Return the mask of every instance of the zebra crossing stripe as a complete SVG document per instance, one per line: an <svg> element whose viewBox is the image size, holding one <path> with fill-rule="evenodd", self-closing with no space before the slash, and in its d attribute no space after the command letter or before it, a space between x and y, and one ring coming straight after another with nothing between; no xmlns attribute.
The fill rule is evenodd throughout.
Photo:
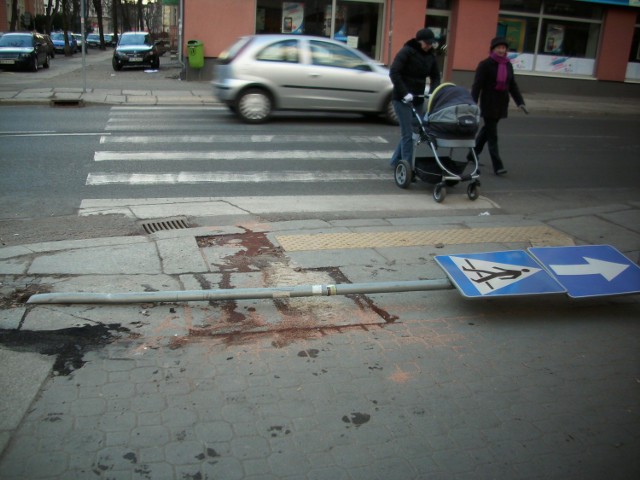
<svg viewBox="0 0 640 480"><path fill-rule="evenodd" d="M98 151L94 152L94 161L98 162L105 161L148 161L171 160L270 160L276 159L295 160L314 160L323 159L342 160L365 159L391 159L392 151L379 152L363 151L345 151L303 150L239 151L233 151L150 151L138 152Z"/></svg>
<svg viewBox="0 0 640 480"><path fill-rule="evenodd" d="M119 184L124 185L163 185L213 183L236 183L315 182L371 181L391 181L393 176L389 173L364 173L349 171L328 172L294 171L285 171L283 172L197 172L157 173L91 173L87 176L86 185L90 186Z"/></svg>
<svg viewBox="0 0 640 480"><path fill-rule="evenodd" d="M254 143L266 143L270 144L281 143L327 143L350 142L361 144L369 143L376 144L388 144L387 140L381 136L337 135L190 135L137 135L129 136L125 135L103 136L100 140L101 144L113 143L136 144L163 144L170 143L175 144L186 143L190 144L201 143L235 143L239 144Z"/></svg>

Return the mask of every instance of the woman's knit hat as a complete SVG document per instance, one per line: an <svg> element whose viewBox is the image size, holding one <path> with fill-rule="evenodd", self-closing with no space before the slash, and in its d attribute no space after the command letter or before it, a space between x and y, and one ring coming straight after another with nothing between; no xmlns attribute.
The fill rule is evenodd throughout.
<svg viewBox="0 0 640 480"><path fill-rule="evenodd" d="M496 37L491 40L491 43L490 50L492 50L499 45L505 45L508 49L508 42L506 38L504 37Z"/></svg>
<svg viewBox="0 0 640 480"><path fill-rule="evenodd" d="M435 43L435 36L431 29L427 28L423 28L418 31L415 36L416 40L420 41L420 40L424 41L429 44L431 44Z"/></svg>

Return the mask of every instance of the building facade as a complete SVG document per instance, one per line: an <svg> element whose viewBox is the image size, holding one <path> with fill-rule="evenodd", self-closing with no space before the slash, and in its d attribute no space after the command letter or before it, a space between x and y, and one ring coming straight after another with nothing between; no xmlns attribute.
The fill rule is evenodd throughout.
<svg viewBox="0 0 640 480"><path fill-rule="evenodd" d="M438 38L438 56L445 79L464 85L470 84L473 73L479 61L488 55L490 39L498 34L508 37L510 56L521 84L530 90L557 91L640 94L640 0L304 0L296 1L274 0L183 0L184 44L193 39L203 42L206 61L204 75L210 75L215 58L240 35L285 32L333 37L354 46L387 66L405 42L414 36L417 30L426 26L432 29Z"/></svg>
<svg viewBox="0 0 640 480"><path fill-rule="evenodd" d="M27 24L37 15L40 15L44 13L44 5L42 1L34 0L18 0L16 5L17 7L17 16L16 31L24 30L23 22ZM10 29L10 25L12 17L12 6L13 0L3 0L0 4L0 32L8 32Z"/></svg>

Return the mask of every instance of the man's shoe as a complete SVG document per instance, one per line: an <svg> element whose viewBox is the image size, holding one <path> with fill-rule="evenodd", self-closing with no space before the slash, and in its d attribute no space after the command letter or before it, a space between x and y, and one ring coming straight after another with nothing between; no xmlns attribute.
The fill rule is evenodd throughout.
<svg viewBox="0 0 640 480"><path fill-rule="evenodd" d="M507 174L507 170L505 168L501 168L494 171L497 176L501 176Z"/></svg>

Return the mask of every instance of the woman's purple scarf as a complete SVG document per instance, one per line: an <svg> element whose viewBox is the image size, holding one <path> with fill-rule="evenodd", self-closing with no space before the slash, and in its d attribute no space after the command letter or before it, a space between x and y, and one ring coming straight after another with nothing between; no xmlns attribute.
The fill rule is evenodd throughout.
<svg viewBox="0 0 640 480"><path fill-rule="evenodd" d="M497 73L495 91L505 91L507 88L507 64L511 60L506 56L502 56L495 54L497 53L492 52L489 57L498 63L498 68Z"/></svg>

